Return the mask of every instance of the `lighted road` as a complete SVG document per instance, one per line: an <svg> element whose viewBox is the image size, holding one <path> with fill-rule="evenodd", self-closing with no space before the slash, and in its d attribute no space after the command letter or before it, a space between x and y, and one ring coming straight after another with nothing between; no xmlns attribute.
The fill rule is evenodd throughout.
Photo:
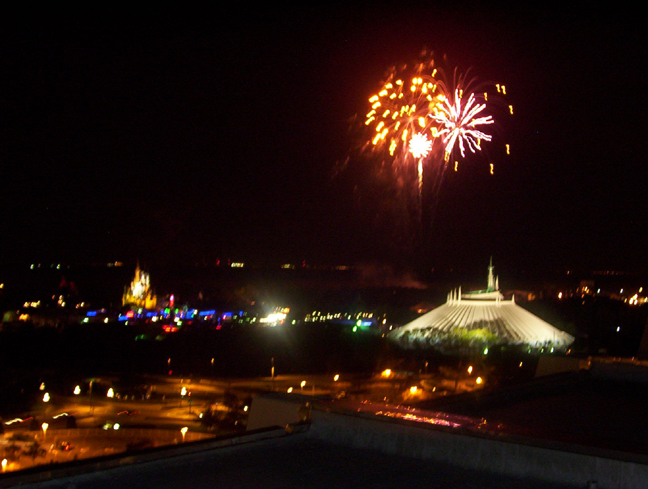
<svg viewBox="0 0 648 489"><path fill-rule="evenodd" d="M186 379L162 376L146 379L151 386L149 398L126 397L113 390L114 397L81 395L55 396L55 402L41 405L32 415L38 419L38 425L47 421L49 428L46 437L44 432L29 432L36 435L41 446L48 451L44 457L30 457L23 455L17 460L10 460L5 470L18 470L37 464L66 461L121 452L130 444L149 446L177 443L182 429L186 428L190 436L212 436L223 432L210 431L201 423L200 414L209 406L221 403L226 392L235 394L242 405L244 400L264 391L292 392L316 396L327 396L332 399L345 398L335 402L340 406L386 416L390 416L437 424L480 427L480 421L450 418L446 415L414 412L397 404L405 400L423 400L435 395L436 386L450 381L423 379L414 382L408 378L389 376L366 377L340 374L336 375L287 375L250 379ZM74 416L77 430L67 430L65 414ZM68 441L74 448L68 451L55 450L60 441ZM12 430L25 431L27 427L16 424L6 427L9 437ZM386 408L385 402L392 404Z"/></svg>

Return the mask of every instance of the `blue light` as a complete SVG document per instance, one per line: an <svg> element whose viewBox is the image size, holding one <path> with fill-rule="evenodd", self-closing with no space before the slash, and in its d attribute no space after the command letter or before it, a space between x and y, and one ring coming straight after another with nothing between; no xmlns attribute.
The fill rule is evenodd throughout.
<svg viewBox="0 0 648 489"><path fill-rule="evenodd" d="M93 317L97 315L97 311L88 311L87 313L87 317Z"/></svg>

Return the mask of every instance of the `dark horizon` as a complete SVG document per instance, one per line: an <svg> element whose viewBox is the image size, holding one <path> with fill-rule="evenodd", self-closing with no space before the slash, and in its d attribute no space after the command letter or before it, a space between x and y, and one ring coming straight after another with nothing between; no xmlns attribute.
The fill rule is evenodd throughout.
<svg viewBox="0 0 648 489"><path fill-rule="evenodd" d="M501 271L582 270L648 274L646 258L648 203L643 195L648 166L641 160L646 148L640 109L645 105L645 49L637 15L598 7L490 7L475 1L446 6L380 3L333 8L257 8L250 12L235 6L215 12L178 12L160 9L143 15L109 12L104 16L45 12L5 18L2 41L5 85L1 206L4 218L0 247L1 263L147 263L155 267L189 266L227 260L253 263L372 264L426 274L431 270L462 269L478 274L491 255ZM388 196L369 187L369 177L380 161L361 163L352 158L342 173L338 171L360 141L349 130L349 120L364 116L368 98L389 66L413 59L425 47L481 80L506 83L516 115L500 128L513 150L510 158L498 160L492 176L483 157L466 158L460 172L446 172L438 199L424 224L425 246L413 247Z"/></svg>

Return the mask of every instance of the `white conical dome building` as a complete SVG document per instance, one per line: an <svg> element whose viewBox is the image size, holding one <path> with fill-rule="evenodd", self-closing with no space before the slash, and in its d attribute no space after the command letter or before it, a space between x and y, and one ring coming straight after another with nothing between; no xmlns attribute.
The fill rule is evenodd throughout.
<svg viewBox="0 0 648 489"><path fill-rule="evenodd" d="M421 316L413 321L390 332L389 337L405 347L442 347L465 342L476 343L524 344L534 347L550 347L563 348L571 344L574 340L572 336L554 327L516 304L514 298L506 301L499 290L498 278L493 275L492 258L489 267L487 289L462 294L460 288L449 292L446 303Z"/></svg>

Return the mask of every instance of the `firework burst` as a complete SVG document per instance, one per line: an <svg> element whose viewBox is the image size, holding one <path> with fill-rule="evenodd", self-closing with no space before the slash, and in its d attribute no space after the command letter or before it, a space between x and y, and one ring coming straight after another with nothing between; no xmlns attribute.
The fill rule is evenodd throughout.
<svg viewBox="0 0 648 489"><path fill-rule="evenodd" d="M436 77L438 72L434 67L434 61L430 59L410 66L405 65L398 70L394 69L389 72L387 79L377 93L369 98L370 109L366 115L365 123L371 130L371 136L367 146L373 151L387 151L390 156L396 158L406 157L411 139L415 134L428 132L437 123L428 116L442 109L443 94L439 92L440 85Z"/></svg>
<svg viewBox="0 0 648 489"><path fill-rule="evenodd" d="M507 95L504 85L479 84L454 69L452 78L447 80L443 67L437 66L430 52L423 52L418 61L389 69L376 92L368 98L369 103L364 120L365 131L361 146L363 150L371 155L370 160L380 158L381 164L375 167L375 176L393 187L396 200L392 197L385 206L406 210L398 213L400 225L406 228L411 242L424 238L423 213L427 213L425 221L430 224L424 229L429 233L434 220L439 193L446 170L450 164L457 170L460 159L466 158L468 154L482 151L482 142L492 142L493 137L487 127L493 127L501 113L494 109L501 104L500 95ZM489 162L490 175L494 173L494 164ZM511 152L506 144L506 155Z"/></svg>
<svg viewBox="0 0 648 489"><path fill-rule="evenodd" d="M481 150L481 141L491 142L492 136L485 132L485 126L496 123L490 114L487 91L479 92L473 89L474 81L455 73L451 83L445 80L442 69L437 68L429 52L423 52L421 61L389 70L378 92L369 98L370 106L363 123L370 129L364 147L374 153L381 153L398 163L405 164L409 154L417 159L421 159L411 151L413 139L424 135L430 141L430 147L423 158L443 155L444 164L448 162L456 149L464 159L468 150L473 154ZM505 86L495 84L498 94L506 94ZM443 147L443 151L434 152L436 147ZM510 105L509 112L514 113Z"/></svg>
<svg viewBox="0 0 648 489"><path fill-rule="evenodd" d="M428 140L425 134L418 133L413 135L409 142L409 151L416 159L425 158L430 151L432 147L432 142Z"/></svg>
<svg viewBox="0 0 648 489"><path fill-rule="evenodd" d="M486 103L476 104L475 93L470 93L466 102L462 103L461 89L454 89L453 103L446 98L443 104L437 107L435 113L429 116L440 126L437 131L437 135L442 138L445 148L445 161L448 161L456 144L458 144L461 156L465 158L465 146L473 153L481 149L480 140L491 141L492 137L476 128L478 126L486 125L495 123L491 115L477 117L486 107Z"/></svg>

